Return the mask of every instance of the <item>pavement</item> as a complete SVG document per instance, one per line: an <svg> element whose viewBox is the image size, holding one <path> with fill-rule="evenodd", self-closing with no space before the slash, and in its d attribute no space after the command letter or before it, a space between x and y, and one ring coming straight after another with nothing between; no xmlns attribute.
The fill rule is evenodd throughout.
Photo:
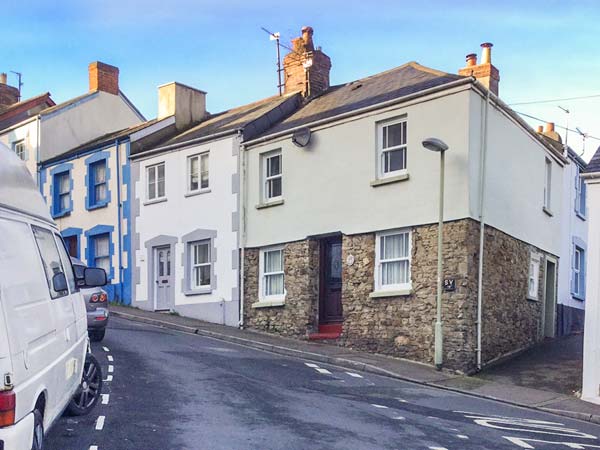
<svg viewBox="0 0 600 450"><path fill-rule="evenodd" d="M600 448L600 425L515 406L449 390L314 360L303 353L279 354L270 343L264 348L253 348L244 342L234 342L173 327L190 325L172 322L172 326L144 323L117 317L127 313L115 309L105 339L100 343L92 343L92 351L102 364L104 379L102 400L87 417L62 417L48 433L45 450L281 450L387 450L499 450L577 448ZM411 374L425 373L416 368Z"/></svg>
<svg viewBox="0 0 600 450"><path fill-rule="evenodd" d="M600 424L600 406L582 401L573 395L572 389L576 389L575 376L577 372L577 351L581 335L561 341L559 347L553 347L553 343L546 343L521 355L514 360L491 368L475 376L468 377L445 371L437 371L430 366L396 358L358 351L329 344L293 339L255 331L245 330L209 323L173 314L153 312L111 304L111 314L118 317L193 334L209 337L265 351L378 375L487 399L585 421ZM569 382L565 381L564 373L570 374ZM550 373L558 374L553 380Z"/></svg>

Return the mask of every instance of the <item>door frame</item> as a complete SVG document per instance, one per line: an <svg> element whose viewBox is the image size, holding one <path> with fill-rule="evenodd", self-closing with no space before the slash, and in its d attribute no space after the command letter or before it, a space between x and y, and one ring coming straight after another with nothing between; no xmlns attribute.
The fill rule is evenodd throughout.
<svg viewBox="0 0 600 450"><path fill-rule="evenodd" d="M170 262L173 263L173 257L172 250L170 245L159 245L152 248L153 257L152 280L154 294L153 297L154 302L153 307L155 311L159 310L158 307L158 291L159 283L157 282L158 274L157 276L159 262L158 253L160 250L171 252ZM169 287L166 293L167 297L167 302L169 305L169 297L171 294L172 286L173 282L169 282ZM168 275L170 281L172 281L173 267L170 268L171 273L172 274Z"/></svg>
<svg viewBox="0 0 600 450"><path fill-rule="evenodd" d="M557 294L558 259L551 256L546 256L544 262L544 297L543 295L542 337L544 338L548 337L552 338L556 337ZM547 319L546 321L548 305L548 294L547 290L548 284L548 267L551 263L554 267L553 272L553 296L551 308L552 308L552 320L553 326L550 334L546 334L547 326Z"/></svg>
<svg viewBox="0 0 600 450"><path fill-rule="evenodd" d="M318 309L318 323L319 325L331 323L343 323L343 308L342 311L342 317L339 321L330 322L332 321L324 322L324 309L326 297L326 266L327 268L326 253L325 249L329 243L338 243L342 244L342 233L335 233L323 237L319 239L319 286ZM340 302L342 301L340 293ZM343 285L343 279L342 281L342 287Z"/></svg>
<svg viewBox="0 0 600 450"><path fill-rule="evenodd" d="M156 311L156 304L155 261L154 262L155 256L154 249L157 247L170 247L171 255L172 270L171 275L173 278L170 288L171 301L173 308L175 304L175 280L174 282L176 263L176 245L179 239L177 237L165 235L159 235L145 242L147 265L146 263L147 283L147 299L149 302L152 298L152 309Z"/></svg>

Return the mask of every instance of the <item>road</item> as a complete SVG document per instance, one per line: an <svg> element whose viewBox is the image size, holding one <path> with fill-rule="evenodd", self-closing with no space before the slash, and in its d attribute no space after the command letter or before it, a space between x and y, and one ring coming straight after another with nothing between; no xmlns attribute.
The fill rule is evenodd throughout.
<svg viewBox="0 0 600 450"><path fill-rule="evenodd" d="M46 449L51 450L167 450L324 449L363 450L367 449L438 450L501 449L600 449L600 426L486 400L323 364L277 355L208 338L112 318L105 340L100 345L94 344L93 351L103 365L105 382L103 400L89 416L82 418L63 417L49 433Z"/></svg>

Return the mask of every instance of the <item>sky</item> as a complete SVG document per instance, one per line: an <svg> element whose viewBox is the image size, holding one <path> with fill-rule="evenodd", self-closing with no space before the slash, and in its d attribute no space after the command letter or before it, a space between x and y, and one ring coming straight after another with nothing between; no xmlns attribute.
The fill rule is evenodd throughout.
<svg viewBox="0 0 600 450"><path fill-rule="evenodd" d="M280 33L284 44L299 35L303 25L314 27L314 40L332 60L331 84L340 84L377 73L413 61L452 74L465 65L465 54L481 53L479 43L493 42L492 62L500 71L500 96L507 104L553 100L547 103L513 105L514 110L543 120L527 119L532 127L553 120L564 139L564 126L590 134L585 140L575 131L569 132L568 143L578 152L588 161L600 144L600 0L508 0L500 1L422 0L418 1L392 0L297 0L293 1L251 0L149 0L141 1L119 0L2 0L2 43L0 47L0 72L18 71L23 74L23 98L49 91L57 103L85 93L88 88L87 65L96 59L120 68L120 88L149 120L157 114L157 86L174 80L207 91L207 110L217 112L263 98L277 93L276 56L275 45L261 27ZM9 72L9 84L16 84L16 76ZM554 100L594 95L588 99Z"/></svg>

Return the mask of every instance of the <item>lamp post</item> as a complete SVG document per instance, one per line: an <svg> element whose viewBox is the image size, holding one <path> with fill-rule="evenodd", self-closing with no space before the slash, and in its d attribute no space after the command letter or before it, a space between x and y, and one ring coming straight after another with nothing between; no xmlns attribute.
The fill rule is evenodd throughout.
<svg viewBox="0 0 600 450"><path fill-rule="evenodd" d="M443 362L443 344L442 309L442 295L443 269L442 265L443 251L443 219L444 197L445 152L450 147L441 140L436 138L427 138L422 143L423 147L428 150L440 153L440 174L439 199L438 245L437 290L437 313L435 327L435 352L434 361L437 369L441 370Z"/></svg>

